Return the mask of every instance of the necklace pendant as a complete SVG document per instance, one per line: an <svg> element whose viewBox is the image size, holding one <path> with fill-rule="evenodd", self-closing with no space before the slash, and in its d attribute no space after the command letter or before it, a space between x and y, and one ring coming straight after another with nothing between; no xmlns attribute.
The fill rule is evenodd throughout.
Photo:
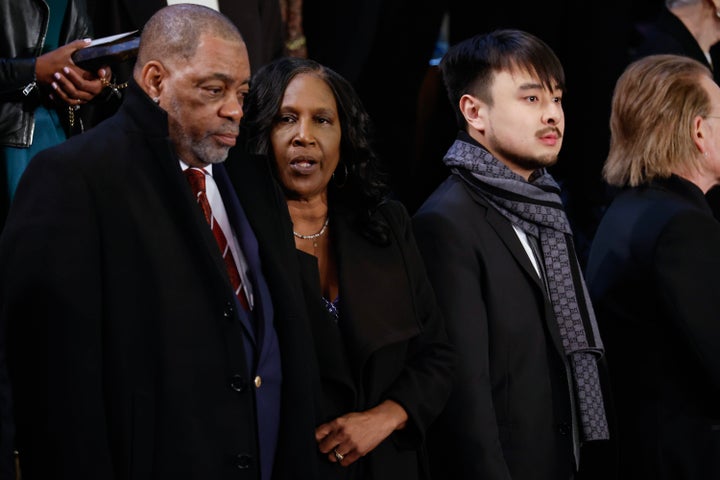
<svg viewBox="0 0 720 480"><path fill-rule="evenodd" d="M315 250L318 246L317 240L315 239L313 239L313 248L315 248Z"/></svg>

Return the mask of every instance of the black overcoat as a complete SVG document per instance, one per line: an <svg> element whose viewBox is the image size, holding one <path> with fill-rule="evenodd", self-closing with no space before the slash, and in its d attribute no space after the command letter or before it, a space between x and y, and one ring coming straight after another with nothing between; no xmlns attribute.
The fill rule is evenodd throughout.
<svg viewBox="0 0 720 480"><path fill-rule="evenodd" d="M263 393L280 387L279 371L280 353L298 323L293 316L302 311L299 286L280 266L295 254L285 202L264 161L240 158L233 149L226 167L215 165L212 169L250 268L256 303L255 332L238 308L218 248L169 145L166 115L133 83L119 112L101 125L35 157L23 178L0 244L0 315L9 371L13 386L17 441L25 479L218 479L259 478L259 443L255 418L271 412L280 423L280 445L297 444L296 433L308 444L314 426L301 415L288 422L293 409L301 409L306 395L295 390L303 363L293 356L301 348L291 344L283 360L282 407L265 403ZM296 450L283 450L282 460L297 463ZM0 395L6 407L8 389L4 383ZM262 386L255 388L254 376L262 376ZM302 471L284 478L306 478ZM231 191L237 188L240 200Z"/></svg>

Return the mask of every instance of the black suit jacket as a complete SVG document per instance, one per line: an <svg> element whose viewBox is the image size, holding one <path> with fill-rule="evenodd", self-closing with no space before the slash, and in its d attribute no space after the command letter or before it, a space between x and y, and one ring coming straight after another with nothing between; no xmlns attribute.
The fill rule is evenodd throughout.
<svg viewBox="0 0 720 480"><path fill-rule="evenodd" d="M340 317L337 324L321 302L320 284L316 258L298 250L309 312L316 371L315 379L319 382L315 416L318 425L348 413L367 410L387 399L395 400L404 407L409 417L405 429L395 432L368 454L346 469L329 462L326 455L315 452L320 474L317 478L371 478L377 480L426 479L428 474L423 445L426 430L444 405L452 385L455 355L448 341L443 322L412 234L409 215L399 202L389 200L375 212L391 226L389 245L378 245L357 232L354 213L344 207L332 208L329 231L336 251L340 283L339 302Z"/></svg>
<svg viewBox="0 0 720 480"><path fill-rule="evenodd" d="M720 225L713 217L700 189L686 180L674 176L665 180L657 180L646 186L628 189L617 196L603 217L592 245L587 270L587 280L605 345L618 418L621 472L623 479L701 479L720 478L720 276Z"/></svg>
<svg viewBox="0 0 720 480"><path fill-rule="evenodd" d="M437 479L538 480L569 479L574 469L571 408L567 366L565 362L557 324L539 278L509 221L468 188L457 176L451 175L426 201L413 218L415 234L446 322L448 333L459 354L458 374L447 406L428 434L428 448L433 473Z"/></svg>
<svg viewBox="0 0 720 480"><path fill-rule="evenodd" d="M290 244L274 241L278 229L258 228L259 246L255 239L252 221L244 215L279 217L285 204L270 176L255 169L232 168L226 177L221 164L214 167L214 174L250 268L255 297L254 327L238 308L219 250L169 145L166 116L134 83L119 113L100 126L34 158L24 176L0 243L0 316L13 388L17 439L25 480L122 478L153 479L259 478L261 454L270 451L267 444L278 421L279 398L271 392L280 389L280 355L274 326L286 322L278 316L293 309L281 303L294 297L277 295L277 286L288 283L262 264L273 255L294 254ZM252 201L237 202L231 188L254 190ZM286 401L300 394L282 386ZM257 374L264 380L257 392L252 380ZM279 438L287 437L284 423ZM276 295L270 299L269 284Z"/></svg>

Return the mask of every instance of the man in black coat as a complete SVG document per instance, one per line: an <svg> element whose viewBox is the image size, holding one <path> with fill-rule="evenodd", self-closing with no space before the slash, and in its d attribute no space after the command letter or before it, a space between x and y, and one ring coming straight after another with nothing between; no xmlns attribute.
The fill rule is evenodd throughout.
<svg viewBox="0 0 720 480"><path fill-rule="evenodd" d="M581 445L609 438L597 361L603 351L572 242L572 234L560 199L558 186L545 169L556 162L566 125L561 101L565 83L564 71L555 53L539 38L520 30L502 30L472 37L451 47L441 62L442 74L461 130L443 160L452 172L413 216L414 230L452 340L459 355L458 376L446 408L428 433L430 465L437 478L509 480L570 480L577 472Z"/></svg>
<svg viewBox="0 0 720 480"><path fill-rule="evenodd" d="M669 53L687 56L696 60L711 69L715 82L720 84L720 16L714 2L703 0L666 0L656 16L650 22L639 22L636 26L637 38L631 43L629 51L629 60L632 61L648 55ZM716 218L720 219L720 186L709 189L706 195Z"/></svg>
<svg viewBox="0 0 720 480"><path fill-rule="evenodd" d="M720 90L708 68L695 60L681 55L651 55L632 63L618 81L613 99L611 121L612 145L603 171L606 181L620 190L604 215L591 246L587 270L588 289L598 313L598 321L607 349L607 358L617 413L621 479L670 479L694 480L720 478L720 249L720 225L715 219L704 194L720 180Z"/></svg>
<svg viewBox="0 0 720 480"><path fill-rule="evenodd" d="M24 479L99 479L122 478L169 479L271 479L277 445L293 445L295 432L282 422L307 394L293 390L302 363L294 355L301 348L291 345L296 286L284 279L281 265L295 253L284 201L264 162L237 158L233 149L250 76L247 52L237 27L213 9L195 5L174 5L158 11L144 28L134 75L120 111L103 124L35 157L21 183L0 242L0 318L13 400L17 447ZM185 175L193 169L201 174L208 190L194 194ZM211 226L221 230L228 247L220 250ZM277 457L300 464L288 447ZM212 213L207 218L201 208L205 197ZM312 436L311 422L302 431ZM227 169L222 164L231 151Z"/></svg>

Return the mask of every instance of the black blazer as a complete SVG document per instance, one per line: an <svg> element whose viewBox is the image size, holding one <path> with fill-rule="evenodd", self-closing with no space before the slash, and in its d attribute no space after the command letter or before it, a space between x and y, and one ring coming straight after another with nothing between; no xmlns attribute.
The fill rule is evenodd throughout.
<svg viewBox="0 0 720 480"><path fill-rule="evenodd" d="M647 186L627 189L617 196L603 217L592 245L586 275L605 346L617 412L622 479L701 479L720 478L720 293L720 225L713 217L700 189L686 180L674 176L665 180L656 180Z"/></svg>
<svg viewBox="0 0 720 480"><path fill-rule="evenodd" d="M574 468L571 408L567 366L565 362L557 324L539 278L509 221L468 188L457 176L451 175L426 201L412 218L415 234L446 322L448 334L459 355L458 373L451 396L443 412L428 434L428 450L435 479L469 479L558 480L570 478Z"/></svg>
<svg viewBox="0 0 720 480"><path fill-rule="evenodd" d="M119 113L101 125L35 157L24 176L0 242L0 316L3 335L0 340L8 349L8 366L13 385L17 440L25 479L84 479L115 478L151 479L258 479L261 454L269 452L264 427L278 421L278 397L265 395L280 388L280 354L274 327L293 320L278 317L294 308L281 303L294 297L270 296L269 285L284 285L275 270L263 267L273 255L295 255L290 244L265 239L282 235L267 228L258 228L256 243L251 217L280 217L285 203L271 177L251 168L233 169L226 176L222 165L214 166L214 174L250 268L255 298L255 330L239 310L219 250L168 144L166 115L133 83ZM235 200L232 189L255 191L252 202ZM284 404L302 393L292 392L283 381ZM257 393L252 380L256 374L264 380ZM281 415L280 439L288 438ZM299 363L290 353L282 361ZM256 426L256 415L261 419L261 433Z"/></svg>
<svg viewBox="0 0 720 480"><path fill-rule="evenodd" d="M395 400L405 408L409 417L406 428L394 433L371 452L346 469L330 462L315 448L320 474L317 478L362 478L384 480L428 478L423 446L425 432L445 403L452 383L455 355L448 341L442 320L410 227L410 219L404 207L397 201L388 201L375 212L391 226L389 245L379 245L362 236L353 225L355 214L342 207L332 208L330 230L338 261L340 291L339 296L340 320L336 323L323 307L316 258L298 250L310 319L315 355L315 365L320 383L316 409L317 425L351 412L369 409L387 399Z"/></svg>

